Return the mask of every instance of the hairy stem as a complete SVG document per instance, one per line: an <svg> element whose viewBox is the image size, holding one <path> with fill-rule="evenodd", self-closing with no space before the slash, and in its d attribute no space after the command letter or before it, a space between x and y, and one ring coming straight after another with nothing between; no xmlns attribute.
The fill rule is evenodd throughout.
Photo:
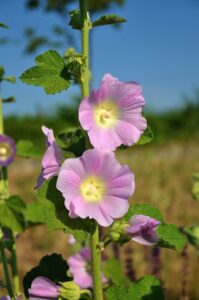
<svg viewBox="0 0 199 300"><path fill-rule="evenodd" d="M20 282L18 273L17 262L16 249L16 245L14 241L14 237L13 239L13 247L11 253L11 265L12 271L13 283L15 295L19 295L20 293Z"/></svg>
<svg viewBox="0 0 199 300"><path fill-rule="evenodd" d="M14 294L13 292L10 278L9 273L7 260L4 247L2 242L0 240L0 250L1 256L3 267L5 277L6 281L6 285L9 295L11 299L16 299L14 298Z"/></svg>
<svg viewBox="0 0 199 300"><path fill-rule="evenodd" d="M87 9L87 0L79 0L80 11L81 21L81 37L82 55L85 59L85 67L82 73L81 80L81 87L82 97L85 97L89 95L89 38L90 22L89 15ZM103 298L102 290L101 273L101 255L99 245L99 228L97 223L95 222L94 226L92 226L91 231L91 242L92 264L93 286L94 296L94 300L102 300Z"/></svg>
<svg viewBox="0 0 199 300"><path fill-rule="evenodd" d="M93 280L93 284L94 300L102 300L103 298L102 288L101 275L101 254L99 244L99 227L97 223L95 222L94 226L92 227L91 234L91 242L92 262L92 268Z"/></svg>
<svg viewBox="0 0 199 300"><path fill-rule="evenodd" d="M81 77L81 85L82 97L88 96L89 94L89 36L90 22L89 15L87 11L87 0L79 0L80 11L81 19L81 39L82 55L85 59L85 67Z"/></svg>

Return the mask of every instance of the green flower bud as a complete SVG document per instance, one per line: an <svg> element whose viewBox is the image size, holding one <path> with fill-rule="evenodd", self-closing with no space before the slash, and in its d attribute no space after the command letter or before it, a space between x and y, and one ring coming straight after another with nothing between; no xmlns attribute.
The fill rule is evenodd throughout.
<svg viewBox="0 0 199 300"><path fill-rule="evenodd" d="M127 234L126 231L126 227L127 229L128 223L125 221L116 221L112 226L109 235L110 239L113 241L121 244L130 240L130 238Z"/></svg>
<svg viewBox="0 0 199 300"><path fill-rule="evenodd" d="M73 281L70 281L66 282L59 283L61 284L61 288L59 289L60 295L60 300L62 299L69 300L79 300L82 294L86 294L90 295L90 291L88 290L81 290L79 286L74 282Z"/></svg>

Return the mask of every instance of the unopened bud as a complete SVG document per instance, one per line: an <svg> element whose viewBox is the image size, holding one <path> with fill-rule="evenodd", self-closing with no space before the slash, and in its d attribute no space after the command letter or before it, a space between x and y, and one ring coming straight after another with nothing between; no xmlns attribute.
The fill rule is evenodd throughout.
<svg viewBox="0 0 199 300"><path fill-rule="evenodd" d="M109 236L110 237L112 241L117 242L121 244L129 240L129 238L127 234L126 233L126 229L128 225L129 224L125 221L116 221L112 226L110 231Z"/></svg>
<svg viewBox="0 0 199 300"><path fill-rule="evenodd" d="M61 299L72 300L79 300L82 294L90 294L90 291L88 290L81 290L79 286L73 281L69 281L67 282L63 282L59 284L61 284L61 288L59 290L61 298Z"/></svg>

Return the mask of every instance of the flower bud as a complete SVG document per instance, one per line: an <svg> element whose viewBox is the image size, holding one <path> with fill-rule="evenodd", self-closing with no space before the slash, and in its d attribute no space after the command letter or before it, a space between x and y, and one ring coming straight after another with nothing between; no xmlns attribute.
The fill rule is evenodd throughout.
<svg viewBox="0 0 199 300"><path fill-rule="evenodd" d="M130 238L126 233L126 229L128 225L129 224L125 221L116 221L112 226L110 231L109 236L110 237L112 241L122 244L130 240Z"/></svg>
<svg viewBox="0 0 199 300"><path fill-rule="evenodd" d="M85 293L90 294L90 291L88 290L81 290L79 286L74 282L73 281L70 281L66 282L59 283L61 284L61 288L59 289L60 295L62 299L71 300L79 300L81 296L81 295Z"/></svg>
<svg viewBox="0 0 199 300"><path fill-rule="evenodd" d="M155 244L159 242L159 240L158 235L156 231L160 222L160 221L145 215L135 215L131 217L131 218L128 222L128 226L126 230L127 234L131 237L132 240L138 243L146 246L150 246Z"/></svg>

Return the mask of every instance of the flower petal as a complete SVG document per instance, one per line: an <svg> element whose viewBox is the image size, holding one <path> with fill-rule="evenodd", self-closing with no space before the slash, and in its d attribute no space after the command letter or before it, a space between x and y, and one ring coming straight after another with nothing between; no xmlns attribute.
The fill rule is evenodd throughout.
<svg viewBox="0 0 199 300"><path fill-rule="evenodd" d="M117 125L116 129L115 129L117 133L119 140L120 138L121 144L122 144L130 146L138 141L141 135L144 131L145 130L140 131L138 128L131 124L120 120Z"/></svg>
<svg viewBox="0 0 199 300"><path fill-rule="evenodd" d="M45 277L38 277L33 280L31 287L28 291L28 292L30 296L41 297L45 297L51 299L55 299L59 296L58 287L56 284L47 278Z"/></svg>
<svg viewBox="0 0 199 300"><path fill-rule="evenodd" d="M112 196L107 196L105 200L104 201L100 203L101 210L102 210L112 218L120 218L126 214L128 210L129 206L129 205L128 201L118 197ZM117 206L117 210L116 208Z"/></svg>
<svg viewBox="0 0 199 300"><path fill-rule="evenodd" d="M79 108L79 119L82 127L86 130L90 130L92 127L94 123L93 116L93 107L89 101L89 99L90 98L86 97L81 101Z"/></svg>

